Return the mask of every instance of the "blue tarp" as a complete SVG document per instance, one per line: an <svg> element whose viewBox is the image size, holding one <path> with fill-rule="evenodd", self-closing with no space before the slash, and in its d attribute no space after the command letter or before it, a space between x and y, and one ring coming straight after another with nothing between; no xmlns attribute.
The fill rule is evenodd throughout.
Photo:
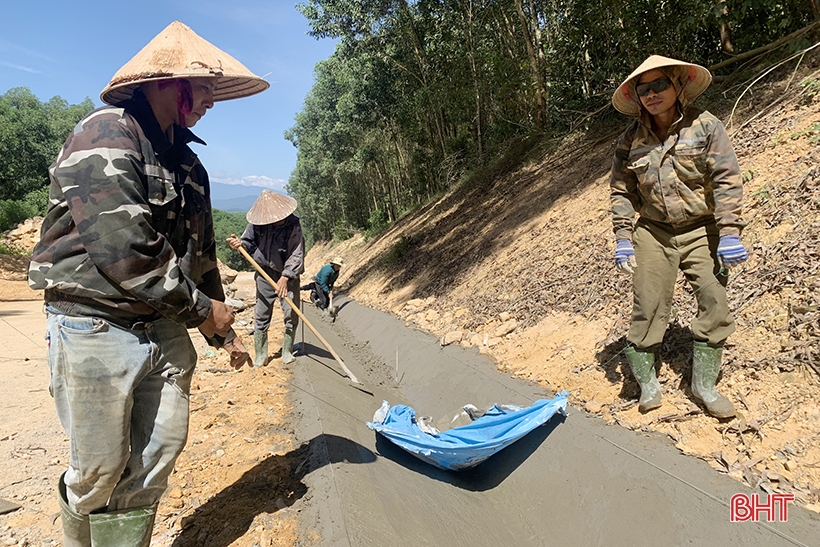
<svg viewBox="0 0 820 547"><path fill-rule="evenodd" d="M415 418L415 409L405 405L389 406L386 400L382 408L390 407L382 419L366 423L369 428L381 434L397 445L426 462L446 470L457 470L475 466L551 419L558 411L566 416L567 394L565 390L551 399L538 400L532 406L525 408L495 405L484 414L467 425L432 434L422 431Z"/></svg>

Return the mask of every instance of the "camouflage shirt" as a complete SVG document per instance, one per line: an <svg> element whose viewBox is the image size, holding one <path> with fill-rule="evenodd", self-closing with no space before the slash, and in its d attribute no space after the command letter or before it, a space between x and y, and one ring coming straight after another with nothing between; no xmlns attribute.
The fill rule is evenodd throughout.
<svg viewBox="0 0 820 547"><path fill-rule="evenodd" d="M32 253L28 282L33 289L45 289L45 301L68 315L94 315L123 326L165 317L194 328L210 315L211 299L225 300L217 268L207 172L187 143L193 141L205 144L188 130L173 125L175 138L173 144L163 132L142 92L136 92L133 99L120 105L102 107L89 114L73 129L50 171L49 208L42 227L41 240Z"/></svg>
<svg viewBox="0 0 820 547"><path fill-rule="evenodd" d="M741 219L742 201L742 180L737 159L722 123L709 112L689 107L671 127L666 141L661 141L642 119L636 120L620 137L615 150L610 181L613 226L616 238L631 239L635 212L643 219L668 225L675 229L715 223L721 235L738 235L746 223Z"/></svg>

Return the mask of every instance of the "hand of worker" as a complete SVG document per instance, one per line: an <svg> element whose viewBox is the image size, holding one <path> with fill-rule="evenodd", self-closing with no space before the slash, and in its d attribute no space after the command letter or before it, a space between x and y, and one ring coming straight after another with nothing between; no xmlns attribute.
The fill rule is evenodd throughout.
<svg viewBox="0 0 820 547"><path fill-rule="evenodd" d="M246 362L250 363L252 360L247 350L239 337L228 340L222 347L230 354L230 364L234 369L239 370Z"/></svg>
<svg viewBox="0 0 820 547"><path fill-rule="evenodd" d="M241 240L234 234L230 234L232 235L228 238L226 240L229 245L232 249L237 250L242 246Z"/></svg>
<svg viewBox="0 0 820 547"><path fill-rule="evenodd" d="M634 271L637 265L633 245L628 239L617 239L616 243L615 262L617 267L622 271L628 274L634 274Z"/></svg>
<svg viewBox="0 0 820 547"><path fill-rule="evenodd" d="M289 280L286 276L282 275L277 282L276 293L280 298L284 298L287 294L288 290L287 289L287 285Z"/></svg>
<svg viewBox="0 0 820 547"><path fill-rule="evenodd" d="M234 310L228 306L223 302L216 300L212 300L212 307L211 312L206 320L199 327L200 331L207 337L212 337L216 334L222 336L226 336L234 320Z"/></svg>
<svg viewBox="0 0 820 547"><path fill-rule="evenodd" d="M748 260L748 253L737 235L726 235L720 237L717 252L718 258L723 266L728 268Z"/></svg>

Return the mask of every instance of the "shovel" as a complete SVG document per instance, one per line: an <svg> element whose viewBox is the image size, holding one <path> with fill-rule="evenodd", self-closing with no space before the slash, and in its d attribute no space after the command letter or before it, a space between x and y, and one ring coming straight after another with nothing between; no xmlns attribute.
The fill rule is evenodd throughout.
<svg viewBox="0 0 820 547"><path fill-rule="evenodd" d="M329 314L335 324L335 321L338 311L334 306L333 304L333 300L334 294L332 290L330 293L330 298L328 308Z"/></svg>
<svg viewBox="0 0 820 547"><path fill-rule="evenodd" d="M347 377L352 382L351 386L373 396L373 393L364 388L364 384L358 380L355 376L346 366L341 358L319 332L313 326L297 306L293 302L289 297L283 296L282 298L289 304L292 309L308 327L335 359L342 369ZM268 275L241 245L238 250L259 273L270 283L272 287L276 287L277 283Z"/></svg>

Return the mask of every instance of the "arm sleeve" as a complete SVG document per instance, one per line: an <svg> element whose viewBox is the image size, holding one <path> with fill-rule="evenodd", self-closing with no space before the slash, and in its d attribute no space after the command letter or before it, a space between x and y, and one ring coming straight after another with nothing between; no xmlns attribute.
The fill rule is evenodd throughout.
<svg viewBox="0 0 820 547"><path fill-rule="evenodd" d="M715 208L715 219L721 236L728 235L738 235L747 224L741 218L743 198L742 178L737 158L723 124L716 117L713 122L707 153L707 163L713 184L713 193Z"/></svg>
<svg viewBox="0 0 820 547"><path fill-rule="evenodd" d="M248 252L249 254L253 255L258 247L258 242L256 238L256 234L253 223L248 225L240 238L241 242Z"/></svg>
<svg viewBox="0 0 820 547"><path fill-rule="evenodd" d="M290 279L294 279L304 272L304 246L305 248L304 238L300 223L297 223L291 232L288 242L288 257L284 265L282 274Z"/></svg>
<svg viewBox="0 0 820 547"><path fill-rule="evenodd" d="M90 123L81 131L73 135L54 167L52 173L63 193L83 246L97 270L125 293L150 305L164 316L192 327L201 324L210 315L211 305L210 298L196 287L193 281L184 275L172 246L152 225L152 212L148 202L143 161L138 136L126 125L115 126L109 121Z"/></svg>
<svg viewBox="0 0 820 547"><path fill-rule="evenodd" d="M640 206L637 176L627 167L631 141L628 130L621 137L617 143L613 159L610 182L610 192L613 229L616 239L624 239L631 240L633 228L633 219Z"/></svg>

